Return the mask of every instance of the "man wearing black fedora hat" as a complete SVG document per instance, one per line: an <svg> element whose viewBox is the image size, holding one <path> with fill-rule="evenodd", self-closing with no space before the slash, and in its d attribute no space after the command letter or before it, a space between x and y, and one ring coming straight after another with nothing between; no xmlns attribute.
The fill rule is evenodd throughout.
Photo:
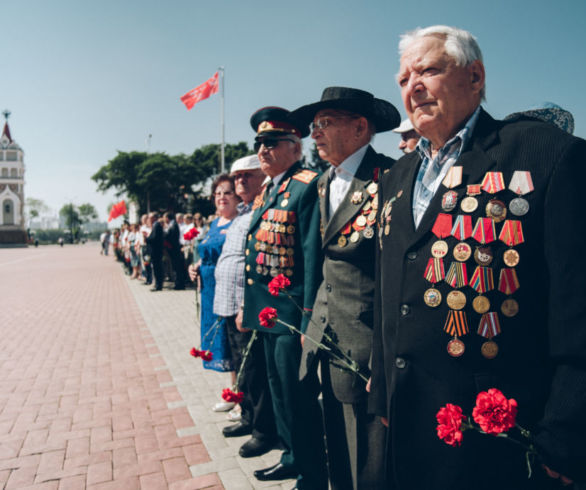
<svg viewBox="0 0 586 490"><path fill-rule="evenodd" d="M346 356L357 363L361 376L368 379L373 325L373 303L375 283L375 248L374 227L378 204L377 187L379 173L390 167L395 161L374 151L370 144L374 134L390 130L399 124L400 116L393 105L362 90L343 87L329 87L324 90L320 101L297 109L292 115L312 127L312 134L320 157L330 163L332 167L317 181L320 207L322 248L324 253L323 277L313 309L312 321L306 332L310 338L324 342L339 355ZM365 382L356 372L346 369L336 360L319 352L314 342L304 341L300 371L301 379L312 374L320 361L330 477L332 489L384 489L384 440L386 430L379 420L367 414L367 397Z"/></svg>
<svg viewBox="0 0 586 490"><path fill-rule="evenodd" d="M296 489L327 490L327 474L321 410L318 403L319 384L316 373L301 382L298 376L301 348L298 334L291 332L285 323L305 332L309 316L301 311L311 310L316 292L320 282L322 257L319 232L319 213L317 201L317 172L301 167L302 152L301 139L309 134L308 125L292 118L289 111L278 107L264 107L251 116L251 125L256 133L255 144L262 170L269 178L263 193L255 201L246 243L244 308L242 316L244 326L258 331L263 341L269 387L271 392L278 435L284 450L278 464L253 472L258 481L279 480L297 477ZM291 282L286 291L274 296L269 289L269 281L282 274ZM275 308L279 321L273 322L260 321L259 315L266 307Z"/></svg>

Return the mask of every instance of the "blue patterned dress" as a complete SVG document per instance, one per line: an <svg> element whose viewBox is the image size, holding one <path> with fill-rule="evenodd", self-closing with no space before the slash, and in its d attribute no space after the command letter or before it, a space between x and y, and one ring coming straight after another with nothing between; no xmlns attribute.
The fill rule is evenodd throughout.
<svg viewBox="0 0 586 490"><path fill-rule="evenodd" d="M232 362L225 323L222 319L216 331L218 317L213 312L215 285L215 270L225 239L225 234L232 221L222 226L218 226L219 217L211 223L209 231L197 247L201 262L200 272L201 282L201 349L211 351L213 355L212 361L203 361L204 368L224 372L233 370Z"/></svg>

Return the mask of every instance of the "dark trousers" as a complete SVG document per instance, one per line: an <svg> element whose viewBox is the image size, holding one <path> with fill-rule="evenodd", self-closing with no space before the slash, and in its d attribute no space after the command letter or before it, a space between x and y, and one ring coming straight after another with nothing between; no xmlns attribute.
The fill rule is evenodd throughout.
<svg viewBox="0 0 586 490"><path fill-rule="evenodd" d="M324 419L330 479L333 490L376 490L387 487L385 481L385 463L384 452L386 436L386 429L380 421L379 417L367 413L366 392L364 398L354 403L342 403L335 396L331 386L329 361L324 356L320 359L322 382L322 393L324 409Z"/></svg>
<svg viewBox="0 0 586 490"><path fill-rule="evenodd" d="M328 488L322 416L321 410L317 399L319 392L319 383L316 372L308 373L303 381L299 381L299 367L301 355L300 339L298 335L280 335L263 333L267 371L278 435L284 449L281 459L282 464L295 467L299 473L297 488L313 490L324 490Z"/></svg>
<svg viewBox="0 0 586 490"><path fill-rule="evenodd" d="M252 345L240 377L238 389L244 393L244 400L240 403L241 409L241 423L252 426L252 436L262 441L271 442L277 439L276 429L271 396L267 376L262 334L258 334ZM234 368L239 373L243 360L243 354L252 336L252 332L241 332L236 329L235 316L225 317L225 320Z"/></svg>
<svg viewBox="0 0 586 490"><path fill-rule="evenodd" d="M152 254L152 264L153 272L155 283L155 288L163 288L164 278L163 259L162 254L158 255Z"/></svg>
<svg viewBox="0 0 586 490"><path fill-rule="evenodd" d="M180 250L175 250L175 249L169 252L170 257L175 277L175 288L185 288L186 278L187 278L186 273L185 260Z"/></svg>

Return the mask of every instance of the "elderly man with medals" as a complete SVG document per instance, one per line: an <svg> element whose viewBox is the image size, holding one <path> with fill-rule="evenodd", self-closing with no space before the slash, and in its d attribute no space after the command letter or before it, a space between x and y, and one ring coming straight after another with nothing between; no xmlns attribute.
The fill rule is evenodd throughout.
<svg viewBox="0 0 586 490"><path fill-rule="evenodd" d="M406 33L400 43L401 62L397 78L408 117L421 137L415 151L401 158L379 182L380 211L378 217L378 303L373 342L371 407L389 427L387 447L388 476L394 488L426 490L531 489L555 488L586 480L586 422L586 306L580 269L576 265L584 247L574 234L583 220L583 184L586 180L586 142L545 123L530 119L495 121L480 106L485 94L485 71L480 50L472 34L453 27L435 26ZM474 431L471 422L485 428Z"/></svg>
<svg viewBox="0 0 586 490"><path fill-rule="evenodd" d="M313 138L321 158L329 162L332 167L319 178L318 189L320 206L322 246L325 256L322 282L314 305L312 319L307 331L308 337L322 342L331 350L352 359L365 379L370 375L368 364L372 347L373 305L375 282L375 224L378 205L378 176L395 161L375 152L370 144L375 134L391 130L400 122L400 116L393 105L362 90L343 87L329 87L324 90L320 101L302 107L293 112L293 116L311 125ZM377 418L367 414L367 395L365 383L359 376L306 338L304 343L300 374L302 379L315 371L319 360L321 367L322 390L331 487L335 489L367 489L384 488L384 442L386 430Z"/></svg>
<svg viewBox="0 0 586 490"><path fill-rule="evenodd" d="M279 438L284 450L278 463L265 469L254 471L255 477L261 481L297 478L296 488L318 490L327 489L327 475L321 410L318 403L319 383L316 374L301 382L298 376L301 348L299 334L292 332L285 323L304 333L308 323L314 298L321 279L321 265L323 258L320 245L317 188L318 172L302 168L300 160L302 156L301 139L309 134L308 125L294 119L287 110L277 107L264 107L251 116L251 125L257 134L255 144L262 170L268 176L264 193L255 201L246 246L245 287L243 313L244 325L259 331L264 343L267 372ZM268 285L272 279L282 274L291 282L286 291L275 296L270 293ZM275 308L279 321L260 324L259 313L267 307Z"/></svg>

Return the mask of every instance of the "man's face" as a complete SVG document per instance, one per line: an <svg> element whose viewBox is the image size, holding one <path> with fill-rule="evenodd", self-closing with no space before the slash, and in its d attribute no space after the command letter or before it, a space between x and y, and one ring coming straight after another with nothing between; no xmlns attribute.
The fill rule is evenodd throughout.
<svg viewBox="0 0 586 490"><path fill-rule="evenodd" d="M399 149L403 151L406 154L412 152L415 148L420 137L415 130L412 130L401 134L401 140L399 144Z"/></svg>
<svg viewBox="0 0 586 490"><path fill-rule="evenodd" d="M484 85L484 68L481 62L477 60L464 67L456 65L455 61L445 52L443 39L430 36L415 41L406 49L401 58L398 80L404 105L408 116L419 134L429 139L434 147L439 148L453 136L480 103L480 93Z"/></svg>
<svg viewBox="0 0 586 490"><path fill-rule="evenodd" d="M268 147L263 143L260 147L257 154L260 160L262 172L272 178L284 172L294 164L298 158L297 144L290 139L278 137L259 137L256 142L261 143L266 139Z"/></svg>
<svg viewBox="0 0 586 490"><path fill-rule="evenodd" d="M241 198L243 202L247 204L253 200L256 195L260 192L265 175L263 173L260 169L239 171L234 174L235 188L236 194Z"/></svg>
<svg viewBox="0 0 586 490"><path fill-rule="evenodd" d="M329 109L325 109L318 112L315 116L313 122L313 129L311 135L315 142L320 157L335 166L339 165L349 156L357 150L363 145L357 141L357 132L358 122L361 118L361 116Z"/></svg>

